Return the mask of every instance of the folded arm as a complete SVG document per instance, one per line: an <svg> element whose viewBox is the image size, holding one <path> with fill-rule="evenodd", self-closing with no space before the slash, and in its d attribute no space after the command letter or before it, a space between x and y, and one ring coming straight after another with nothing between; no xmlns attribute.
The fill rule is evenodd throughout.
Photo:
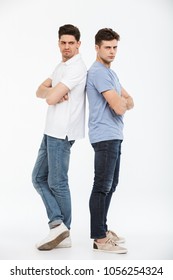
<svg viewBox="0 0 173 280"><path fill-rule="evenodd" d="M115 90L110 90L106 91L102 93L104 97L108 103L110 107L114 110L116 114L121 115L122 115L126 112L127 108L127 102L126 98L123 97L119 95L118 94Z"/></svg>
<svg viewBox="0 0 173 280"><path fill-rule="evenodd" d="M69 90L67 86L66 86L62 83L58 83L56 86L52 87L52 80L49 78L43 82L38 88L36 92L36 96L40 98L46 99L46 102L50 105L54 105L63 101L67 100L68 98L68 94Z"/></svg>
<svg viewBox="0 0 173 280"><path fill-rule="evenodd" d="M116 114L121 115L123 115L126 111L127 110L132 109L134 105L132 97L126 92L124 88L122 88L121 95L120 95L114 90L109 90L102 93L104 97L108 103L110 107L114 110Z"/></svg>

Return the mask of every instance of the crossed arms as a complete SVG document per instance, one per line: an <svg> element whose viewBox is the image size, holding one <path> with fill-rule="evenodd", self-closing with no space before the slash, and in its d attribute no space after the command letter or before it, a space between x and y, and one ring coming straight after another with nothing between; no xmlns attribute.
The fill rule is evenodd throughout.
<svg viewBox="0 0 173 280"><path fill-rule="evenodd" d="M128 94L124 88L122 88L121 91L121 95L117 95L119 94L114 90L109 90L102 93L104 97L108 103L111 108L119 115L123 115L126 111L132 109L134 107L134 103L132 97Z"/></svg>
<svg viewBox="0 0 173 280"><path fill-rule="evenodd" d="M68 96L69 88L62 83L61 82L56 85L57 86L52 87L52 79L48 78L39 86L36 92L36 96L40 98L46 99L46 102L50 105L54 105L63 101L68 100ZM117 94L118 93L114 90L109 90L102 93L109 105L118 115L123 115L126 111L131 109L134 107L134 103L132 97L128 94L124 88L122 88L121 91L121 96Z"/></svg>
<svg viewBox="0 0 173 280"><path fill-rule="evenodd" d="M46 101L48 104L49 105L54 105L63 101L67 100L68 98L68 96L69 88L62 83L61 82L56 85L57 86L52 87L52 80L49 78L48 78L39 86L36 92L36 96L40 98L46 99Z"/></svg>

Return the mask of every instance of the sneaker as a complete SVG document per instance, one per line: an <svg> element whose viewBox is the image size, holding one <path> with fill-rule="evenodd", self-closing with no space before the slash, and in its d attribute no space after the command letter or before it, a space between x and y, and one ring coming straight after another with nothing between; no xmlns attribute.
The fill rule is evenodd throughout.
<svg viewBox="0 0 173 280"><path fill-rule="evenodd" d="M67 237L69 236L69 232L68 228L63 224L65 223L61 223L60 225L52 229L50 229L50 231L47 237L39 243L36 246L38 250L50 250L54 248L60 243Z"/></svg>
<svg viewBox="0 0 173 280"><path fill-rule="evenodd" d="M99 243L95 241L94 240L93 246L93 250L98 251L113 253L122 254L127 253L127 249L122 247L121 247L115 243L112 239L106 239L108 240L104 243Z"/></svg>
<svg viewBox="0 0 173 280"><path fill-rule="evenodd" d="M55 247L57 248L68 248L72 247L72 244L70 236L66 238Z"/></svg>
<svg viewBox="0 0 173 280"><path fill-rule="evenodd" d="M125 238L123 237L118 236L116 233L110 230L107 232L107 237L111 239L116 243L118 244L123 243L125 242Z"/></svg>

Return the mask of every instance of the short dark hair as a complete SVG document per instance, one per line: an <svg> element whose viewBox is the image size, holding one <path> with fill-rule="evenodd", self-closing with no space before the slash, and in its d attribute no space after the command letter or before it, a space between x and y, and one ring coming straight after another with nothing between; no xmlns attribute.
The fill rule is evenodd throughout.
<svg viewBox="0 0 173 280"><path fill-rule="evenodd" d="M59 39L60 39L62 35L73 35L75 37L76 41L79 41L80 39L80 33L79 29L75 26L70 24L66 24L62 26L59 29L58 33Z"/></svg>
<svg viewBox="0 0 173 280"><path fill-rule="evenodd" d="M95 44L97 45L101 45L101 44L103 40L106 41L111 41L115 39L118 41L120 40L120 35L114 31L110 28L103 28L99 30L95 36Z"/></svg>

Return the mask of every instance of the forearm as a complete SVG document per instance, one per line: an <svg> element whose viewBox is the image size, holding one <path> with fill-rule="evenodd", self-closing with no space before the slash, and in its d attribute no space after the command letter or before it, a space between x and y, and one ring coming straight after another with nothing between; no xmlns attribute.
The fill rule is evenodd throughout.
<svg viewBox="0 0 173 280"><path fill-rule="evenodd" d="M52 80L49 78L45 80L38 88L36 92L36 96L40 98L44 98L43 99L47 98L47 96L49 93L52 87Z"/></svg>
<svg viewBox="0 0 173 280"><path fill-rule="evenodd" d="M65 85L60 82L61 83L59 83L54 87L50 88L48 92L46 94L46 101L48 104L49 105L56 105L54 104L60 103L66 100L68 100L68 96L69 90Z"/></svg>
<svg viewBox="0 0 173 280"><path fill-rule="evenodd" d="M52 86L52 80L49 78L48 78L39 86L36 92L36 96L40 98L46 99L47 104L50 105L55 105L64 101L68 100L68 96L69 90L67 86L60 82L58 84L53 87Z"/></svg>
<svg viewBox="0 0 173 280"><path fill-rule="evenodd" d="M36 92L36 96L40 98L46 99L48 95L49 93L50 95L50 89L52 88L48 87L44 86L45 85L40 85Z"/></svg>
<svg viewBox="0 0 173 280"><path fill-rule="evenodd" d="M127 101L123 96L119 96L117 92L114 90L110 90L102 93L104 97L108 103L110 107L114 110L116 114L121 115L122 115L126 112L127 108Z"/></svg>
<svg viewBox="0 0 173 280"><path fill-rule="evenodd" d="M112 108L115 112L117 115L124 115L126 113L127 109L127 100L123 97L119 97L116 102Z"/></svg>

